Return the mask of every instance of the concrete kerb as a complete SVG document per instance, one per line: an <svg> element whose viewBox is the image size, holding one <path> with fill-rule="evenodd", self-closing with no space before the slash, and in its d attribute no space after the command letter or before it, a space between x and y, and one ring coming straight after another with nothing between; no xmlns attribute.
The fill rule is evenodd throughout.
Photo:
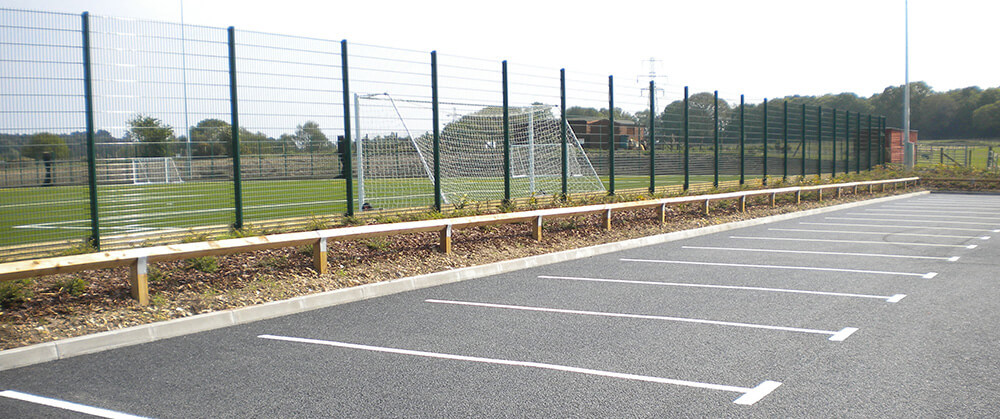
<svg viewBox="0 0 1000 419"><path fill-rule="evenodd" d="M0 371L27 366L92 353L237 325L398 293L530 268L543 265L584 258L624 250L807 216L927 194L927 190L913 193L843 204L680 231L505 261L347 288L241 308L197 315L178 319L60 340L0 351Z"/></svg>

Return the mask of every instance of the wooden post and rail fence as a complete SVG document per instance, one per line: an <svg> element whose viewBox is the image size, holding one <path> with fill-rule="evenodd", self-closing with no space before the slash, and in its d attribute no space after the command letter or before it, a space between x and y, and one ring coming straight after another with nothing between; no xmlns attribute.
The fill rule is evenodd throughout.
<svg viewBox="0 0 1000 419"><path fill-rule="evenodd" d="M817 191L820 201L824 190L836 190L838 197L845 188L856 194L859 187L867 187L870 194L877 185L884 191L888 186L905 188L918 182L920 178L911 177L895 179L743 191L719 194L675 197L640 201L570 207L420 221L328 229L312 231L159 246L12 262L0 264L0 281L4 281L75 272L128 266L131 296L144 306L149 303L147 276L150 263L247 252L268 249L311 245L315 270L321 275L328 273L327 242L332 239L340 241L425 232L440 232L439 251L451 253L453 230L488 225L519 223L531 223L533 239L541 241L543 220L598 214L603 214L603 228L610 230L612 211L659 208L658 216L661 223L666 220L667 206L690 203L703 203L707 214L711 201L738 200L740 212L746 211L747 198L757 196L769 196L772 206L778 194L794 194L796 203L801 202L803 192Z"/></svg>

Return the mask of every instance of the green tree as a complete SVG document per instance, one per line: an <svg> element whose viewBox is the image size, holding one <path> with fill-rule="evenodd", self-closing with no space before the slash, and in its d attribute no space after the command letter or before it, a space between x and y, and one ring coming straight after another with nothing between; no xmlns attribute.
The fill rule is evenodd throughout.
<svg viewBox="0 0 1000 419"><path fill-rule="evenodd" d="M975 110L972 115L972 121L976 131L980 136L996 138L1000 137L1000 101L983 106Z"/></svg>
<svg viewBox="0 0 1000 419"><path fill-rule="evenodd" d="M313 121L308 121L303 124L297 126L295 135L297 144L304 148L310 152L323 152L333 150L333 145L322 131L317 123Z"/></svg>
<svg viewBox="0 0 1000 419"><path fill-rule="evenodd" d="M41 160L46 152L51 154L54 159L65 159L69 157L70 153L69 149L64 139L54 134L44 132L32 135L29 143L21 147L21 156L37 160Z"/></svg>
<svg viewBox="0 0 1000 419"><path fill-rule="evenodd" d="M568 118L592 118L596 119L601 117L602 113L595 108L587 108L578 106L575 106L567 108L566 113Z"/></svg>
<svg viewBox="0 0 1000 419"><path fill-rule="evenodd" d="M217 119L206 119L197 123L191 130L192 150L192 154L196 156L223 156L230 154L232 137L231 128L230 124L224 121Z"/></svg>
<svg viewBox="0 0 1000 419"><path fill-rule="evenodd" d="M164 157L170 155L171 149L176 140L171 126L165 124L159 119L149 116L138 114L134 118L127 121L129 128L126 134L126 139L130 141L138 143L137 152L137 157Z"/></svg>

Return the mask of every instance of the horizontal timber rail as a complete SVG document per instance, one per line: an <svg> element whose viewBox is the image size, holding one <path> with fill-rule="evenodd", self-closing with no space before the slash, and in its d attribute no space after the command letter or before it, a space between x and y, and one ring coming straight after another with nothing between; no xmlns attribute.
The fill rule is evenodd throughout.
<svg viewBox="0 0 1000 419"><path fill-rule="evenodd" d="M803 192L818 191L820 201L824 190L836 190L838 195L847 187L857 193L859 187L867 187L870 194L877 185L884 191L887 185L895 186L901 184L904 188L919 181L917 177L895 179L743 191L719 194L675 197L651 200L559 208L453 218L340 228L160 246L13 262L0 264L0 281L125 266L130 266L129 279L132 297L144 305L148 303L148 263L248 252L267 249L312 245L315 270L321 274L327 273L327 240L347 240L425 232L440 232L440 252L451 253L452 230L479 226L515 223L531 223L533 238L541 240L543 220L594 214L604 214L604 229L611 229L611 213L616 211L659 207L660 222L665 221L666 206L689 203L704 203L707 212L712 201L735 199L739 201L740 211L745 211L747 198L757 196L770 196L772 206L778 194L795 194L796 202L800 202Z"/></svg>

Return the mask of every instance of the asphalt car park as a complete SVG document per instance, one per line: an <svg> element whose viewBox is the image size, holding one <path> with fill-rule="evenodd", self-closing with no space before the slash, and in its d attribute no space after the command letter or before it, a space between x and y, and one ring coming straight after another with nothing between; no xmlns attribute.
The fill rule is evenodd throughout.
<svg viewBox="0 0 1000 419"><path fill-rule="evenodd" d="M1000 321L997 280L1000 228L1000 195L930 194L834 211L402 293L251 323L0 372L0 412L20 417L90 414L162 417L541 416L997 416L1000 412Z"/></svg>

